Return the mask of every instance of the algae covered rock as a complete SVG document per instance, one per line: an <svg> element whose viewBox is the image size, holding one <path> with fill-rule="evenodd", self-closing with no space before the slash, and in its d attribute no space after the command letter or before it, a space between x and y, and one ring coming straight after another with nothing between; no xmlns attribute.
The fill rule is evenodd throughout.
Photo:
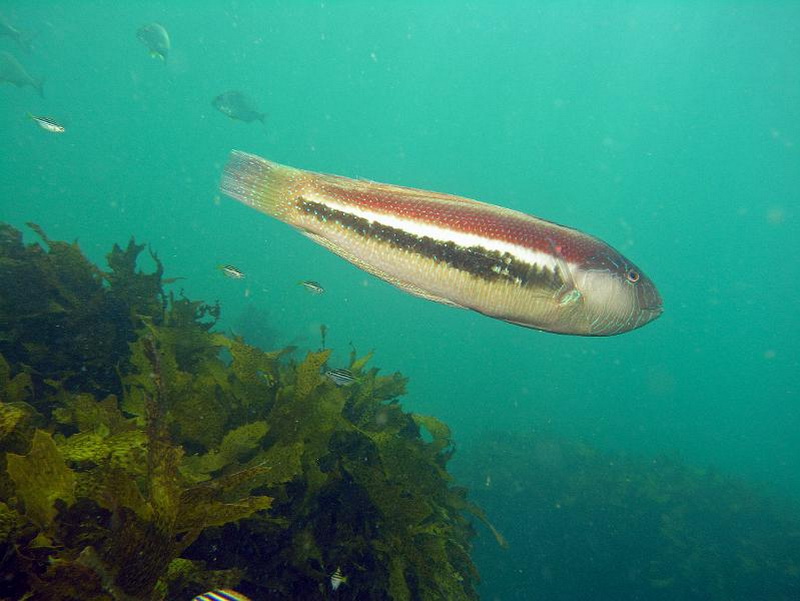
<svg viewBox="0 0 800 601"><path fill-rule="evenodd" d="M87 262L77 245L51 240L33 225L43 244L24 244L18 230L0 224L0 401L0 573L14 575L0 582L0 599L30 598L112 600L188 599L211 588L235 588L255 599L311 599L331 596L330 575L338 569L348 578L335 594L341 599L443 600L476 599L477 573L469 557L472 529L465 513L483 516L446 472L453 448L449 429L437 419L405 413L398 402L407 381L401 374L383 375L369 364L372 355L350 358L354 382L343 388L322 375L331 351L312 352L293 360L292 349L264 350L212 330L220 308L162 292L162 266L153 252L156 270L146 274L136 268L143 246L132 241L108 254L108 271Z"/></svg>

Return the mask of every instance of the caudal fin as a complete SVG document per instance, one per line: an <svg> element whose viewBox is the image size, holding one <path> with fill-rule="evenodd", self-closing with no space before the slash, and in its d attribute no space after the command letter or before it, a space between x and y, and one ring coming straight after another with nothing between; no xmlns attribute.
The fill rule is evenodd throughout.
<svg viewBox="0 0 800 601"><path fill-rule="evenodd" d="M302 178L302 171L273 162L254 155L234 150L230 155L221 179L220 189L225 194L245 204L265 213L279 218L292 200L291 187L299 183Z"/></svg>

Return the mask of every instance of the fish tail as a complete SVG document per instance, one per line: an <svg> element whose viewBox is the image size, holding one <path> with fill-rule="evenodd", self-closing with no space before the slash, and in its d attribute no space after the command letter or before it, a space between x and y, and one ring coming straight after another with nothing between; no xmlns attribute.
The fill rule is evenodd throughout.
<svg viewBox="0 0 800 601"><path fill-rule="evenodd" d="M222 176L220 187L223 193L243 203L271 216L284 220L283 214L291 208L291 189L304 179L302 171L273 162L248 153L234 150L230 155Z"/></svg>

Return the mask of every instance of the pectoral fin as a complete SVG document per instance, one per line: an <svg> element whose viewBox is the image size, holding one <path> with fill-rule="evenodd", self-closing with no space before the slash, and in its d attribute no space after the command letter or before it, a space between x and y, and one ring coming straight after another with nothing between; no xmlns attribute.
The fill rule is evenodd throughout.
<svg viewBox="0 0 800 601"><path fill-rule="evenodd" d="M552 254L556 260L559 273L563 282L563 284L556 294L556 298L561 306L568 306L581 301L583 297L581 292L576 286L572 273L566 260L558 247L554 244L552 240L548 239Z"/></svg>

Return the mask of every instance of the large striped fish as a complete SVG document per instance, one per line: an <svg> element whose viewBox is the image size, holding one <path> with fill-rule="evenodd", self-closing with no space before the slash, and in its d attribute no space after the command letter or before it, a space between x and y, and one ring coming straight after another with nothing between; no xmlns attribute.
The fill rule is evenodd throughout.
<svg viewBox="0 0 800 601"><path fill-rule="evenodd" d="M662 301L653 283L633 264L604 242L584 233L513 210L452 195L311 172L282 165L239 151L232 152L220 184L223 193L299 229L303 234L366 271L414 295L449 305L466 308L515 324L557 333L597 336L615 335L643 326L662 314Z"/></svg>

